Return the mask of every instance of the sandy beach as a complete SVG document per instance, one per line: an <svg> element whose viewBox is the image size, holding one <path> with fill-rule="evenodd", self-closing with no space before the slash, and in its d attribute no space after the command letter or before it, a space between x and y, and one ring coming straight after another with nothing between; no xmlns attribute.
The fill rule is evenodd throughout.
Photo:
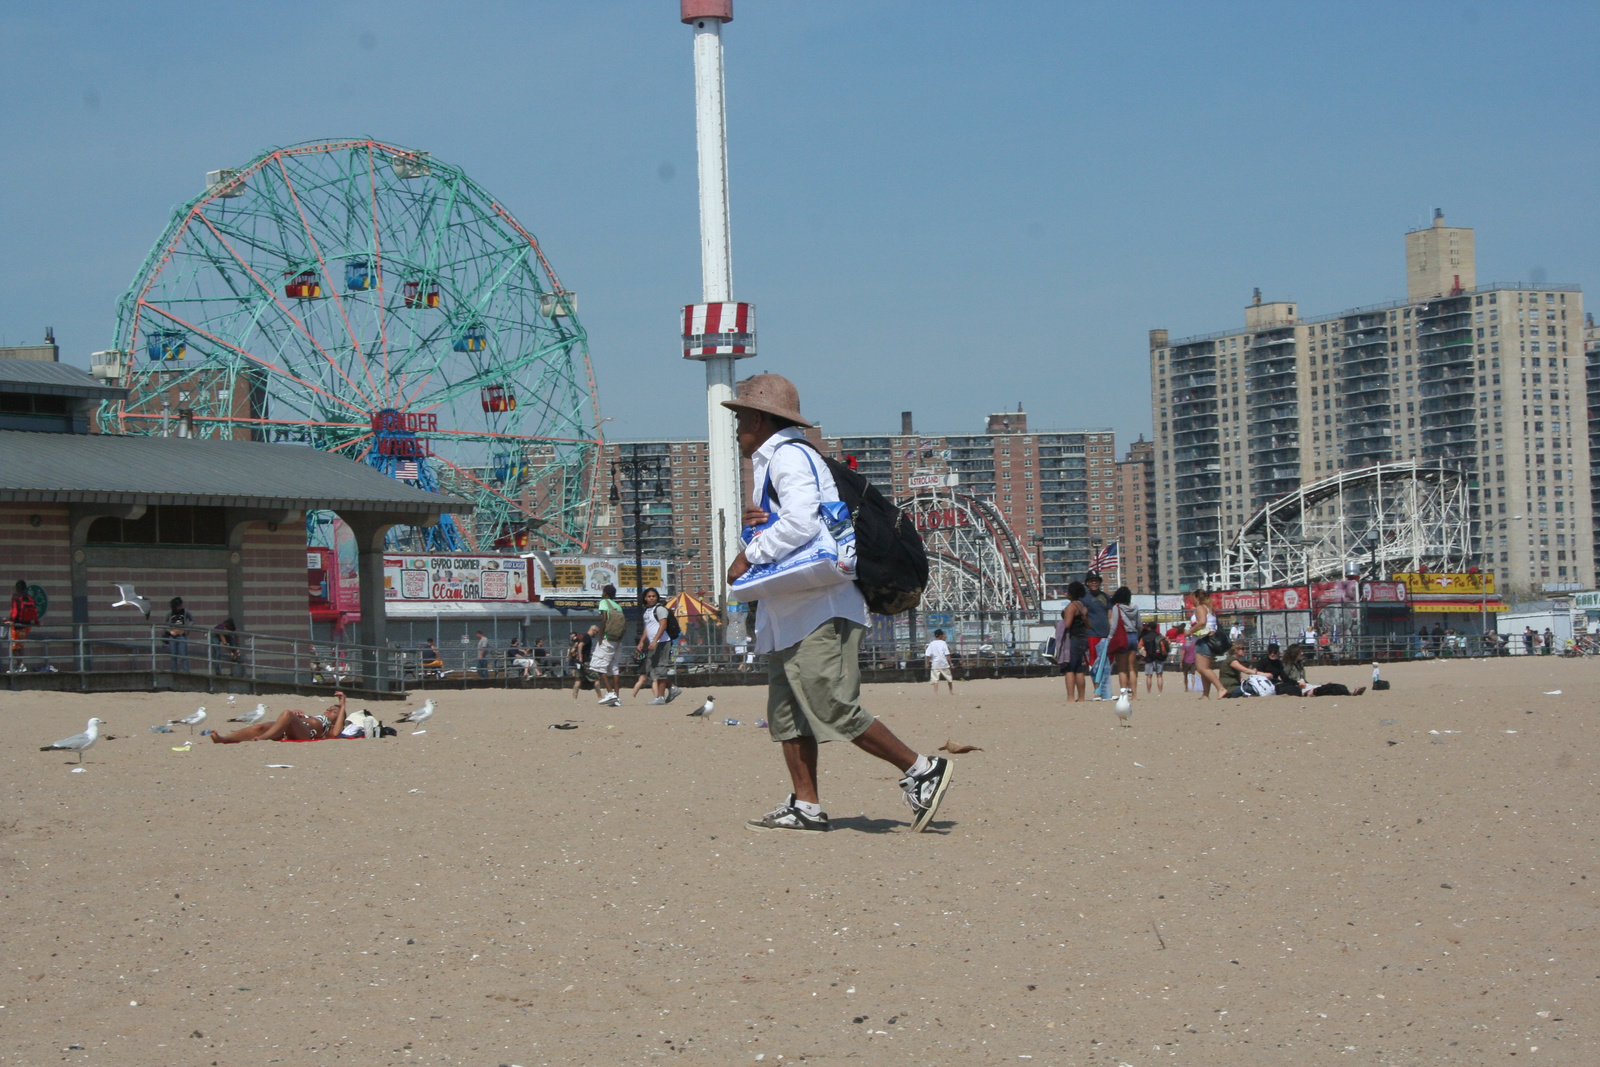
<svg viewBox="0 0 1600 1067"><path fill-rule="evenodd" d="M1524 658L1392 666L1393 691L1352 698L1201 701L1176 690L1139 702L1128 730L1105 704L1064 705L1060 680L981 681L935 697L927 686L870 686L864 703L919 749L966 743L946 805L927 834L912 835L892 770L843 745L823 748L823 798L832 834L750 833L742 826L788 792L777 748L751 723L764 712L764 689L718 691L716 724L685 718L705 694L691 690L669 707L604 709L561 692L443 692L425 733L377 741L221 746L147 729L202 702L181 694L0 694L0 879L7 918L0 946L0 1064L644 1064L679 1059L710 1063L1183 1065L1596 1063L1597 941L1595 662ZM115 736L76 758L37 747L81 730L92 714ZM1368 682L1369 668L1312 669L1312 681ZM266 696L269 709L311 706L303 698ZM389 721L405 704L372 705Z"/></svg>

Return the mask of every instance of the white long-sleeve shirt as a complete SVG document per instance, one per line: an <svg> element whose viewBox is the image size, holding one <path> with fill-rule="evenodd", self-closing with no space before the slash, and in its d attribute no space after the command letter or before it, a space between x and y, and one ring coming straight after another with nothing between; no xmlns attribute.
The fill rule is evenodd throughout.
<svg viewBox="0 0 1600 1067"><path fill-rule="evenodd" d="M744 551L751 564L773 562L809 543L822 528L818 512L822 500L838 500L837 487L821 456L807 444L780 447L785 441L805 439L798 428L787 428L772 435L752 457L753 482L752 503L760 508L765 487L770 477L776 499L770 506L779 519L756 535ZM865 599L854 582L843 582L825 587L760 599L756 615L755 652L769 652L792 647L831 618L843 618L866 625L868 621Z"/></svg>

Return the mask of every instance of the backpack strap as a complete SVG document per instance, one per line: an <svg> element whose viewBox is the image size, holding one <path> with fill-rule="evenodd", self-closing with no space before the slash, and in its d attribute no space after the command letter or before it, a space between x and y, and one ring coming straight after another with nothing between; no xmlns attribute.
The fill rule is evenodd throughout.
<svg viewBox="0 0 1600 1067"><path fill-rule="evenodd" d="M820 477L817 472L815 464L812 460L810 454L813 450L807 440L790 438L786 440L774 449L774 455L781 448L791 444L805 446L807 453L806 458L817 484L820 494ZM762 510L770 512L769 503L775 501L781 505L781 501L776 492L771 480L769 462L769 472L763 487L762 504Z"/></svg>

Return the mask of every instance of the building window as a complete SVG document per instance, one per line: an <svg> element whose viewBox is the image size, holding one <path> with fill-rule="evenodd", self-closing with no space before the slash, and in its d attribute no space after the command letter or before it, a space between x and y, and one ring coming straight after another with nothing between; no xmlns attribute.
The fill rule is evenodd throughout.
<svg viewBox="0 0 1600 1067"><path fill-rule="evenodd" d="M94 520L87 534L87 543L113 545L222 546L227 544L227 531L222 508L167 505L149 506L141 518L132 520L104 517Z"/></svg>

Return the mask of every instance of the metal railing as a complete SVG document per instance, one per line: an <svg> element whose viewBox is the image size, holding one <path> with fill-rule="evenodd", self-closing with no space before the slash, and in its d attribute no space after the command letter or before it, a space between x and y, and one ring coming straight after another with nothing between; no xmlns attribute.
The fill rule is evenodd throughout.
<svg viewBox="0 0 1600 1067"><path fill-rule="evenodd" d="M31 674L72 674L84 676L136 676L154 688L173 684L174 676L223 683L302 686L354 686L376 691L405 693L408 680L415 675L414 659L403 650L236 631L193 629L181 636L171 636L165 623L107 625L31 626L24 635L13 630L5 644L3 659L6 674L14 678Z"/></svg>
<svg viewBox="0 0 1600 1067"><path fill-rule="evenodd" d="M573 685L580 670L563 649L549 649L542 660L495 647L480 665L475 649L446 653L435 667L427 666L420 650L236 632L194 630L184 639L171 638L164 623L108 626L32 627L26 635L6 642L0 661L12 680L42 673L100 677L100 688L165 688L201 682L208 688L339 687L404 695L409 689L448 686ZM1251 635L1245 639L1252 660L1265 654L1267 644L1302 645L1307 663L1379 663L1456 658L1540 655L1573 657L1600 655L1600 635L1527 641L1523 635L1455 635L1331 636L1312 643L1269 635ZM720 632L702 632L693 640L678 641L669 659L669 673L680 681L702 676L752 675L752 682L765 678L765 657L723 642ZM1003 637L950 636L952 662L957 672L1048 668L1055 660L1048 641L1010 643ZM877 640L861 648L861 667L869 671L925 669L923 637L917 643ZM624 643L620 675L627 686L644 670L631 640ZM1167 661L1176 670L1182 665L1183 645L1175 641Z"/></svg>

